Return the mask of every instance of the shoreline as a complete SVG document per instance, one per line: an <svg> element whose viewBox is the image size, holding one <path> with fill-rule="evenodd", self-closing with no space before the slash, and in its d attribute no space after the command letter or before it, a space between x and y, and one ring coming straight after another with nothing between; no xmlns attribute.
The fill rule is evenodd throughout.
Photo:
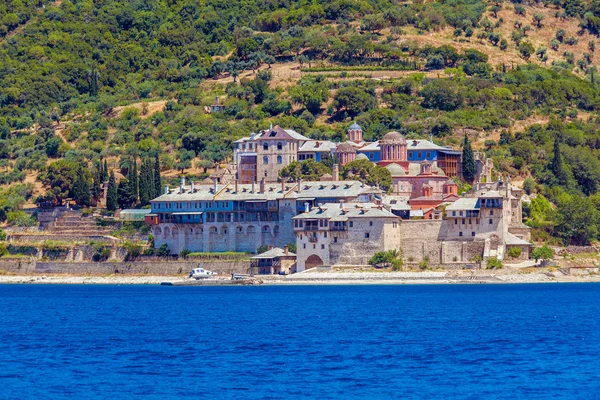
<svg viewBox="0 0 600 400"><path fill-rule="evenodd" d="M347 273L331 272L304 274L299 274L288 276L257 276L250 282L235 286L265 286L318 285L400 285L413 284L417 285L438 284L528 284L551 283L600 283L600 275L553 276L547 273L532 273L524 274L514 273L492 274L459 274L446 272L353 272ZM228 286L231 281L229 277L218 277L214 280L194 281L184 276L120 275L73 275L57 274L55 275L0 275L0 284L35 284L114 285L159 285L163 282L169 282L178 283L182 286Z"/></svg>

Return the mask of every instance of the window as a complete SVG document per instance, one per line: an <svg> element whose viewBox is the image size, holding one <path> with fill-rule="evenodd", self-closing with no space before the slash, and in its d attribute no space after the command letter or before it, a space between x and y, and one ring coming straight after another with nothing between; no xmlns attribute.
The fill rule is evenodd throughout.
<svg viewBox="0 0 600 400"><path fill-rule="evenodd" d="M489 224L492 224L493 222L493 220L491 219L489 219Z"/></svg>
<svg viewBox="0 0 600 400"><path fill-rule="evenodd" d="M349 223L349 227L353 227L353 221L350 221Z"/></svg>
<svg viewBox="0 0 600 400"><path fill-rule="evenodd" d="M462 223L464 226L465 222L465 219L462 219Z"/></svg>
<svg viewBox="0 0 600 400"><path fill-rule="evenodd" d="M278 142L277 145L277 150L282 150L283 146L281 142Z"/></svg>
<svg viewBox="0 0 600 400"><path fill-rule="evenodd" d="M490 210L490 216L493 216L494 214L493 210Z"/></svg>
<svg viewBox="0 0 600 400"><path fill-rule="evenodd" d="M337 237L332 238L334 239L334 243L337 243Z"/></svg>
<svg viewBox="0 0 600 400"><path fill-rule="evenodd" d="M463 211L460 211L459 214L461 216L463 216Z"/></svg>
<svg viewBox="0 0 600 400"><path fill-rule="evenodd" d="M422 157L422 153L420 152L418 152L417 157L420 159Z"/></svg>
<svg viewBox="0 0 600 400"><path fill-rule="evenodd" d="M452 216L456 216L456 212L454 211L452 211Z"/></svg>
<svg viewBox="0 0 600 400"><path fill-rule="evenodd" d="M321 249L324 250L325 249L325 245L323 244L321 244Z"/></svg>
<svg viewBox="0 0 600 400"><path fill-rule="evenodd" d="M266 150L264 151L268 150L268 142L265 142L263 145L263 150Z"/></svg>
<svg viewBox="0 0 600 400"><path fill-rule="evenodd" d="M479 225L480 221L477 217L476 222L477 225L478 223Z"/></svg>
<svg viewBox="0 0 600 400"><path fill-rule="evenodd" d="M429 152L426 153L426 158L429 158L427 159L431 158L431 153Z"/></svg>
<svg viewBox="0 0 600 400"><path fill-rule="evenodd" d="M463 237L461 236L463 236L463 232L459 232L459 236Z"/></svg>
<svg viewBox="0 0 600 400"><path fill-rule="evenodd" d="M306 243L303 244L303 249L306 249Z"/></svg>
<svg viewBox="0 0 600 400"><path fill-rule="evenodd" d="M277 164L282 164L282 156L277 156Z"/></svg>
<svg viewBox="0 0 600 400"><path fill-rule="evenodd" d="M366 231L364 235L365 239L368 239L370 236L371 235L367 232Z"/></svg>
<svg viewBox="0 0 600 400"><path fill-rule="evenodd" d="M268 156L264 156L263 158L263 162L264 164L268 164Z"/></svg>
<svg viewBox="0 0 600 400"><path fill-rule="evenodd" d="M475 232L473 232L475 231L471 232L471 236L475 237L473 236L475 236Z"/></svg>
<svg viewBox="0 0 600 400"><path fill-rule="evenodd" d="M458 219L455 219L455 226L458 222Z"/></svg>
<svg viewBox="0 0 600 400"><path fill-rule="evenodd" d="M472 220L470 218L468 223L471 225L472 224Z"/></svg>
<svg viewBox="0 0 600 400"><path fill-rule="evenodd" d="M370 226L373 226L373 222L371 220L369 223Z"/></svg>

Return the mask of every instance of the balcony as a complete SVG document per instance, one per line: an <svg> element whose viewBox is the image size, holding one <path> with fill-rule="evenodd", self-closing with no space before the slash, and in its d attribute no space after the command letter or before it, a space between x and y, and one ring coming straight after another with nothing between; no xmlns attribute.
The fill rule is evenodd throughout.
<svg viewBox="0 0 600 400"><path fill-rule="evenodd" d="M330 230L335 231L346 231L348 230L347 226L334 226L330 228L332 229Z"/></svg>
<svg viewBox="0 0 600 400"><path fill-rule="evenodd" d="M315 234L315 236L308 236L308 241L312 243L314 243L318 242L318 238Z"/></svg>

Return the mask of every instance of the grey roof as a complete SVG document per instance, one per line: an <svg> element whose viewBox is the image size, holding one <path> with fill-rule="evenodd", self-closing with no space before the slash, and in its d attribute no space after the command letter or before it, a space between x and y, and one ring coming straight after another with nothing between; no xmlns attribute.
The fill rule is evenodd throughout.
<svg viewBox="0 0 600 400"><path fill-rule="evenodd" d="M372 188L359 181L328 181L310 182L301 182L301 189L300 193L294 191L285 196L288 198L340 198L357 197L361 194L369 192Z"/></svg>
<svg viewBox="0 0 600 400"><path fill-rule="evenodd" d="M479 196L481 198L501 198L503 197L499 192L491 190Z"/></svg>
<svg viewBox="0 0 600 400"><path fill-rule="evenodd" d="M309 140L300 147L298 151L299 153L308 152L330 152L336 148L336 144L330 141L325 141ZM317 147L317 142L319 144Z"/></svg>
<svg viewBox="0 0 600 400"><path fill-rule="evenodd" d="M288 198L294 199L307 198L355 198L360 195L374 192L374 188L357 181L307 181L301 183L301 192L297 192L297 182L288 182L282 190L282 183L266 183L264 192L260 193L260 183L255 183L253 188L253 184L238 184L237 193L233 183L216 185L216 191L212 190L215 185L195 184L193 194L191 190L191 185L185 185L182 194L179 187L170 190L168 194L164 194L152 200L152 202L191 201L264 201Z"/></svg>
<svg viewBox="0 0 600 400"><path fill-rule="evenodd" d="M525 240L518 237L511 233L507 233L505 237L505 244L508 245L526 245L531 246L531 243L530 243Z"/></svg>
<svg viewBox="0 0 600 400"><path fill-rule="evenodd" d="M409 196L384 196L382 201L385 207L391 210L395 210L402 211L410 210L411 208L408 202L410 198Z"/></svg>
<svg viewBox="0 0 600 400"><path fill-rule="evenodd" d="M314 207L307 213L304 213L292 218L295 219L330 219L335 218L339 221L339 217L352 218L398 218L393 214L384 208L372 203L328 203L323 205Z"/></svg>
<svg viewBox="0 0 600 400"><path fill-rule="evenodd" d="M378 142L374 142L368 143L364 146L356 150L359 152L374 151L380 151L379 142L377 141Z"/></svg>
<svg viewBox="0 0 600 400"><path fill-rule="evenodd" d="M277 247L272 249L271 249L258 255L251 257L253 259L266 259L283 257L287 257L291 256L295 258L296 254L288 251L286 255L284 249Z"/></svg>
<svg viewBox="0 0 600 400"><path fill-rule="evenodd" d="M407 149L410 150L437 150L441 151L443 150L448 151L448 149L442 147L435 144L428 140L422 139L408 139L407 142Z"/></svg>
<svg viewBox="0 0 600 400"><path fill-rule="evenodd" d="M123 214L130 215L145 215L150 213L152 211L149 209L124 209L120 211L120 215L125 215Z"/></svg>
<svg viewBox="0 0 600 400"><path fill-rule="evenodd" d="M351 130L362 130L362 128L354 121L352 125L348 128Z"/></svg>
<svg viewBox="0 0 600 400"><path fill-rule="evenodd" d="M475 210L479 209L479 198L459 198L454 202L446 207L446 211L454 211L471 210Z"/></svg>

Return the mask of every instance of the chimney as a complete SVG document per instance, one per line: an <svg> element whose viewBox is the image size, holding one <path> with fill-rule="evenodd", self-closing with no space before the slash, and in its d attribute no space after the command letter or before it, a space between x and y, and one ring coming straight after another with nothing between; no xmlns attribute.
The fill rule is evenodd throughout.
<svg viewBox="0 0 600 400"><path fill-rule="evenodd" d="M301 185L302 183L302 179L300 177L297 182L297 193L301 193L302 190Z"/></svg>
<svg viewBox="0 0 600 400"><path fill-rule="evenodd" d="M217 180L215 177L213 180L213 188L215 194L217 190Z"/></svg>
<svg viewBox="0 0 600 400"><path fill-rule="evenodd" d="M315 146L315 148L319 148L320 144L320 142L318 141L316 141Z"/></svg>
<svg viewBox="0 0 600 400"><path fill-rule="evenodd" d="M338 164L334 164L332 168L333 176L333 181L339 181L339 166Z"/></svg>
<svg viewBox="0 0 600 400"><path fill-rule="evenodd" d="M273 128L273 125L271 121L270 126L270 130L274 129Z"/></svg>
<svg viewBox="0 0 600 400"><path fill-rule="evenodd" d="M238 179L235 179L235 192L238 193Z"/></svg>
<svg viewBox="0 0 600 400"><path fill-rule="evenodd" d="M254 193L255 191L255 181L252 181L252 188L251 192Z"/></svg>
<svg viewBox="0 0 600 400"><path fill-rule="evenodd" d="M259 193L265 193L265 178L263 177L260 181L260 187L259 185L260 191Z"/></svg>
<svg viewBox="0 0 600 400"><path fill-rule="evenodd" d="M285 188L286 180L287 179L283 178L281 180L281 190L283 194L285 192Z"/></svg>
<svg viewBox="0 0 600 400"><path fill-rule="evenodd" d="M305 202L304 205L305 209L305 213L308 213L310 210L310 204L307 202Z"/></svg>
<svg viewBox="0 0 600 400"><path fill-rule="evenodd" d="M185 177L182 177L181 180L180 184L180 188L179 193L182 194L184 193Z"/></svg>
<svg viewBox="0 0 600 400"><path fill-rule="evenodd" d="M169 194L169 187L170 186L166 185L164 187L164 194Z"/></svg>
<svg viewBox="0 0 600 400"><path fill-rule="evenodd" d="M269 250L272 250L273 248L272 244L271 246L270 244L268 247Z"/></svg>
<svg viewBox="0 0 600 400"><path fill-rule="evenodd" d="M286 245L284 245L283 252L284 250L284 255L286 255L287 256L289 252L289 247L286 243Z"/></svg>
<svg viewBox="0 0 600 400"><path fill-rule="evenodd" d="M194 182L192 179L191 183L191 187L190 192L193 193L194 193L195 188L194 187Z"/></svg>

